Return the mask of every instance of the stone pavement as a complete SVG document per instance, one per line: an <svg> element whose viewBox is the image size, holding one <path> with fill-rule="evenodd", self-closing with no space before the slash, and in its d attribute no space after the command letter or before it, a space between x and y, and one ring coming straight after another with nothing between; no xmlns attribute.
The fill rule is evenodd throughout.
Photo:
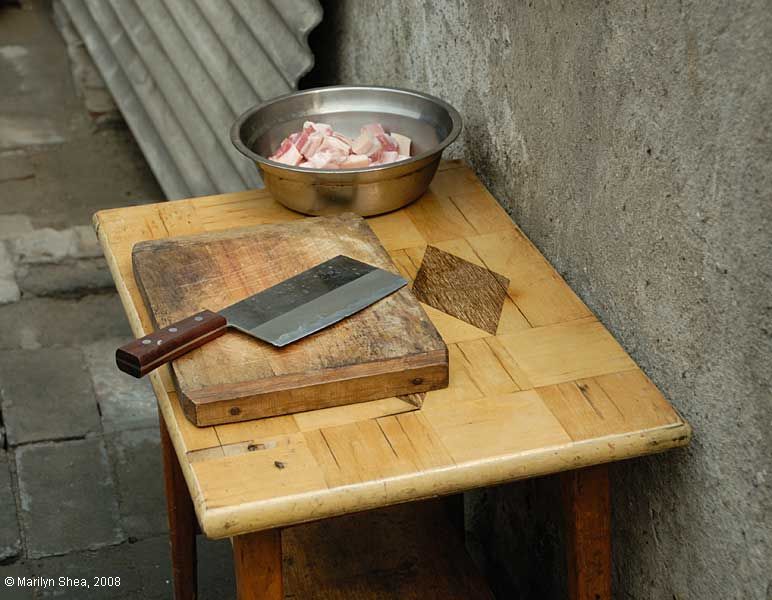
<svg viewBox="0 0 772 600"><path fill-rule="evenodd" d="M131 334L89 222L97 209L161 200L162 194L127 128L117 119L93 108L104 105L104 99L73 83L92 79L82 50L68 48L76 64L70 65L64 42L55 25L48 4L42 0L23 0L19 7L0 5L0 290L0 598L135 598L152 599L172 596L156 405L149 385L118 372L113 363L113 350ZM199 540L201 598L234 597L229 543ZM121 577L121 586L105 588L5 587L5 577Z"/></svg>

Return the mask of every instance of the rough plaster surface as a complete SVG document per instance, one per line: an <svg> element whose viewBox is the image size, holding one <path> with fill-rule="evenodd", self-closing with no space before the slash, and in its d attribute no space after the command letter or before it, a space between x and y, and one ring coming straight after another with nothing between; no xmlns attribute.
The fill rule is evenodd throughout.
<svg viewBox="0 0 772 600"><path fill-rule="evenodd" d="M467 159L507 210L694 427L694 441L688 449L613 467L616 595L621 598L718 598L769 599L772 595L771 405L772 285L772 10L768 2L695 2L627 3L421 2L347 2L327 2L325 24L315 42L321 80L399 85L425 90L449 100L463 115L466 129L450 154ZM553 597L560 592L525 583L534 564L521 539L537 539L527 505L540 506L539 497L554 497L546 483L525 489L509 486L475 495L467 516L501 593ZM541 546L538 557L558 561L560 555ZM542 546L557 537L548 531Z"/></svg>

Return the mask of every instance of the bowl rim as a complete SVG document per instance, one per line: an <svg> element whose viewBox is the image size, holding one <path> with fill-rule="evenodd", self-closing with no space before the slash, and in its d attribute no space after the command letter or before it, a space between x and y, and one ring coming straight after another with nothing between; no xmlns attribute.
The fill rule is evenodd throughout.
<svg viewBox="0 0 772 600"><path fill-rule="evenodd" d="M436 96L410 89L386 86L366 85L332 85L300 90L279 96L249 108L240 115L231 126L230 135L231 141L238 151L248 158L258 163L268 166L302 174L349 174L370 173L387 170L396 167L402 167L415 163L439 153L456 140L462 129L462 119L458 111L450 104ZM342 169L321 169L300 167L277 162L269 159L252 151L243 141L240 134L242 125L255 113L269 106L280 102L288 98L305 95L326 90L377 90L393 92L416 96L422 99L430 101L442 107L449 114L452 124L451 131L438 145L429 150L405 160L379 165L360 168Z"/></svg>

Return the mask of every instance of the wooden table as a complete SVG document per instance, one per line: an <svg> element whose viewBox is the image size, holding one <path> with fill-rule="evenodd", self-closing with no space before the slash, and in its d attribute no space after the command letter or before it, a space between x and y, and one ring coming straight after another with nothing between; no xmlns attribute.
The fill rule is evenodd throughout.
<svg viewBox="0 0 772 600"><path fill-rule="evenodd" d="M195 533L198 526L210 538L232 537L239 598L282 598L282 528L332 517L446 495L520 479L562 473L567 523L569 588L573 598L610 598L611 576L609 484L606 463L687 445L691 429L608 332L494 200L468 167L457 161L443 162L428 194L405 209L368 220L403 275L414 281L414 290L449 347L450 387L413 400L421 409L396 398L281 417L203 428L194 427L183 415L167 367L150 375L160 407L176 598L195 597ZM435 503L371 519L361 514L335 531L354 531L367 538L362 528L406 523L399 536L425 529L422 539L400 541L421 556L442 545L453 549L441 559L425 556L433 571L416 571L410 584L394 596L361 588L351 592L352 575L337 579L330 571L354 567L328 554L335 538L344 546L351 536L333 534L326 524L286 529L283 551L294 556L291 565L285 559L284 588L298 597L404 597L407 589L422 597L415 586L437 584L440 571L452 579L452 586L435 597L489 597L473 568L459 567L464 550L437 524ZM95 215L95 226L135 336L142 336L153 328L132 274L131 249L137 241L303 218L275 203L266 190L244 192L104 211ZM381 535L370 539L358 554L383 553ZM416 527L415 515L423 515L436 525ZM310 585L313 570L326 583ZM305 543L317 543L312 561ZM369 574L379 569L370 555Z"/></svg>

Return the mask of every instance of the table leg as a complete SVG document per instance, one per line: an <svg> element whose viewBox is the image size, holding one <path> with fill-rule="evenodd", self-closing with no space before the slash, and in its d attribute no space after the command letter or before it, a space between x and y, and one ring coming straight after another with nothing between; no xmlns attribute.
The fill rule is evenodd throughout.
<svg viewBox="0 0 772 600"><path fill-rule="evenodd" d="M612 578L611 561L611 511L609 478L607 464L562 473L562 491L566 522L566 537L569 597L572 600L610 600L612 596L611 583Z"/></svg>
<svg viewBox="0 0 772 600"><path fill-rule="evenodd" d="M263 531L232 537L235 575L237 591L237 600L283 600L282 559L281 530L277 529Z"/></svg>
<svg viewBox="0 0 772 600"><path fill-rule="evenodd" d="M465 537L464 493L457 493L442 498L442 505L446 512L451 527L463 541Z"/></svg>
<svg viewBox="0 0 772 600"><path fill-rule="evenodd" d="M174 596L174 600L195 600L197 593L196 534L198 526L192 501L167 428L162 416L160 421L161 440L171 551Z"/></svg>

